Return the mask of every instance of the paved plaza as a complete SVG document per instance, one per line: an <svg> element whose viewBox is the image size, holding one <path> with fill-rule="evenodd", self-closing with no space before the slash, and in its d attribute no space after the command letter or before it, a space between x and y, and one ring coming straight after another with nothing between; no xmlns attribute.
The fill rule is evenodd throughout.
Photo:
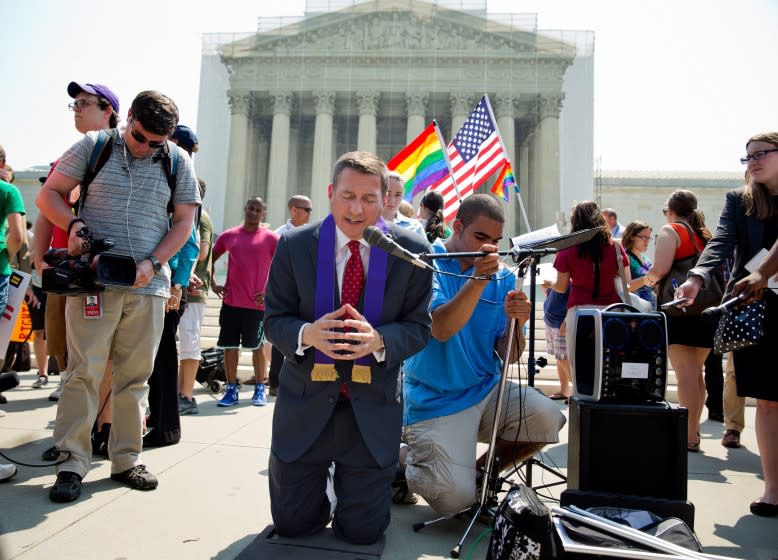
<svg viewBox="0 0 778 560"><path fill-rule="evenodd" d="M160 481L158 490L146 493L130 490L109 479L110 467L107 461L96 461L85 480L81 499L71 504L55 504L48 500L48 490L54 482L54 469L20 466L17 476L0 486L0 559L49 559L68 560L235 559L271 521L267 484L267 470L273 402L262 408L250 406L251 387L243 386L240 406L227 409L216 408L216 396L198 386L194 392L200 406L200 415L182 417L182 440L178 445L144 451L143 460ZM752 560L778 559L778 518L764 519L749 514L748 503L761 494L762 482L753 431L754 407L748 407L743 449L727 450L719 444L723 425L708 421L703 424L702 454L689 454L689 498L696 507L695 528L706 552ZM5 414L0 420L0 451L25 463L41 463L40 454L51 445L56 405L46 399L50 391L31 389L35 372L22 373L22 385L6 394L9 403L1 407ZM415 534L411 525L436 516L421 500L417 506L394 506L382 559L394 560L446 558L467 526L463 520L452 519ZM563 442L548 449L543 461L565 469L567 462L567 429L563 430ZM472 558L484 558L488 534L472 549ZM551 482L553 477L534 469L534 483ZM466 559L475 538L468 539L461 553ZM488 528L478 523L471 535L476 537ZM564 486L550 492L557 497Z"/></svg>

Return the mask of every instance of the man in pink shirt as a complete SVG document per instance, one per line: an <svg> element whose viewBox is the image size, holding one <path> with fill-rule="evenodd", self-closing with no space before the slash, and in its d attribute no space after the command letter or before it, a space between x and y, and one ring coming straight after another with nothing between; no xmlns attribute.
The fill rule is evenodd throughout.
<svg viewBox="0 0 778 560"><path fill-rule="evenodd" d="M225 393L217 406L226 407L238 405L237 371L240 347L251 350L255 381L252 405L263 407L266 403L264 379L266 370L266 362L262 350L264 339L264 298L269 269L279 237L275 232L261 226L266 207L264 201L257 196L248 200L244 208L244 223L224 231L218 238L213 248L214 270L216 261L225 253L229 253L227 277L224 285L219 285L213 277L211 283L214 293L223 298L219 321L220 331L217 345L224 350L224 362L227 381Z"/></svg>

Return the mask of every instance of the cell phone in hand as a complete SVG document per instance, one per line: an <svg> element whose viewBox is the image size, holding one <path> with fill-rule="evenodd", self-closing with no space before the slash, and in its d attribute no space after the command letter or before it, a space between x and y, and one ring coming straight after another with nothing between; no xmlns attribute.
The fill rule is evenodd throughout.
<svg viewBox="0 0 778 560"><path fill-rule="evenodd" d="M679 306L691 300L689 299L691 298L681 297L683 298L676 299L661 305L661 309L668 309L675 306Z"/></svg>

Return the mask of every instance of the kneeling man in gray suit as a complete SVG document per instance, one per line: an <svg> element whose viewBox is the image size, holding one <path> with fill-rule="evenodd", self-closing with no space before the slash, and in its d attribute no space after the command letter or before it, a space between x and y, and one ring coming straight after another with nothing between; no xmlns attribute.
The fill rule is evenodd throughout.
<svg viewBox="0 0 778 560"><path fill-rule="evenodd" d="M381 214L388 186L388 169L377 156L364 152L350 152L337 160L328 192L331 213L323 220L282 234L270 270L265 301L266 338L285 355L273 420L269 475L271 511L278 534L290 537L309 535L320 531L331 521L337 537L358 544L371 544L380 538L390 522L391 485L398 459L402 417L400 365L405 358L424 348L430 336L431 274L368 244L361 237L366 226L375 226L413 253L429 251L428 242L416 234L382 221ZM335 504L326 495L330 464L335 463L334 480Z"/></svg>

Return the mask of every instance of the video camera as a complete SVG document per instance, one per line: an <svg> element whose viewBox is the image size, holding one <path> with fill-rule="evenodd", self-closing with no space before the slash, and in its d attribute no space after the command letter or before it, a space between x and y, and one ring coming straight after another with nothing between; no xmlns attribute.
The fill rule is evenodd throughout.
<svg viewBox="0 0 778 560"><path fill-rule="evenodd" d="M84 227L75 234L84 240L85 250L81 256L70 256L66 248L50 249L44 256L44 261L53 268L43 269L42 280L42 288L44 292L65 295L78 295L104 291L106 286L132 286L135 281L136 271L135 261L130 256L107 252L114 246L114 242L106 239L95 239L88 228Z"/></svg>

